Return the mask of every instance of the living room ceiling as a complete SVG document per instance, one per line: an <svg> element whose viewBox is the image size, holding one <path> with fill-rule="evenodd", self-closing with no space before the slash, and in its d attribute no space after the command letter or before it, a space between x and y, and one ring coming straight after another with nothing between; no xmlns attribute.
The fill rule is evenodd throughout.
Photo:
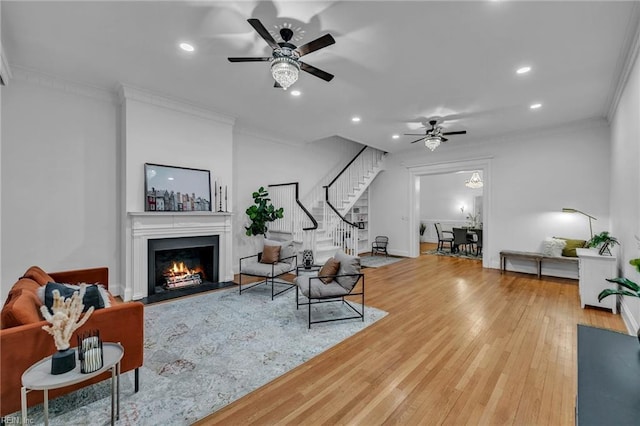
<svg viewBox="0 0 640 426"><path fill-rule="evenodd" d="M2 43L15 77L34 71L75 82L116 90L121 83L186 101L236 118L238 128L274 139L303 144L337 136L390 151L427 149L406 133L421 132L418 121L436 117L450 118L444 123L445 131L467 130L469 134L453 136L439 150L455 144L464 145L502 135L606 116L640 20L640 1L588 1L546 2L502 1L445 2L353 1L285 2L257 1L118 1L26 2L2 0ZM229 63L227 56L271 56L271 50L246 21L257 17L270 31L284 25L294 29L294 42L299 46L329 32L337 43L304 57L304 61L336 76L329 83L301 71L299 80L287 91L274 88L268 62ZM192 43L196 50L188 54L177 46L182 42ZM517 68L531 66L530 73L516 74ZM297 98L290 94L294 88L302 92ZM541 108L529 109L536 102Z"/></svg>

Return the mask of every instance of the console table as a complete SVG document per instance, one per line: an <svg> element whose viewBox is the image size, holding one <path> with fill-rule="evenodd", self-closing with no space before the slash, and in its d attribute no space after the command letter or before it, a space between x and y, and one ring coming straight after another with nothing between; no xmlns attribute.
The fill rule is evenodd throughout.
<svg viewBox="0 0 640 426"><path fill-rule="evenodd" d="M640 344L636 336L631 336L618 332L582 325L578 325L578 383L576 403L576 426L592 425L596 426L609 425L638 425L640 418Z"/></svg>
<svg viewBox="0 0 640 426"><path fill-rule="evenodd" d="M48 426L48 391L86 381L107 371L111 371L111 425L119 416L119 385L120 363L124 353L124 349L119 343L103 343L103 367L91 373L81 373L79 361L74 369L64 374L56 375L51 375L51 356L39 361L24 372L22 376L21 402L22 408L22 424L28 424L27 413L27 393L33 390L44 390L44 423ZM114 402L116 406L114 411Z"/></svg>

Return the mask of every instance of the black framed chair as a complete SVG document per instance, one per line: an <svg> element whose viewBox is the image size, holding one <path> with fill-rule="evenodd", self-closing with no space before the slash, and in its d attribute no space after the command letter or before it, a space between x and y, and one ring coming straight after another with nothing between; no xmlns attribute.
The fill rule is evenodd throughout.
<svg viewBox="0 0 640 426"><path fill-rule="evenodd" d="M297 268L298 274L295 280L296 288L296 310L301 306L307 306L308 312L308 328L311 328L311 324L356 319L361 319L364 323L364 310L365 278L361 271L360 257L348 255L342 252L337 252L332 259L341 263L336 275L318 275L322 268L316 265L312 267L315 272L311 273L302 266ZM348 307L353 314L344 316L316 319L312 318L312 305L332 302L339 302ZM349 296L360 296L360 308L352 301L345 298ZM301 293L305 298L300 298Z"/></svg>
<svg viewBox="0 0 640 426"><path fill-rule="evenodd" d="M388 253L387 249L389 238L386 236L376 236L374 242L372 243L371 254L372 255L379 254L383 254L388 257Z"/></svg>
<svg viewBox="0 0 640 426"><path fill-rule="evenodd" d="M288 241L284 242L265 239L264 243L263 250L257 254L240 258L239 261L239 293L246 291L258 285L271 283L271 299L295 287L295 283L290 282L283 280L276 280L277 278L296 270L297 266L297 258L293 241ZM280 246L277 258L272 261L267 262L263 262L263 255L268 247ZM243 289L243 276L262 277L262 281L245 284ZM284 285L286 288L276 291L276 283Z"/></svg>
<svg viewBox="0 0 640 426"><path fill-rule="evenodd" d="M438 243L437 250L442 252L444 249L444 243L449 244L450 251L452 252L454 251L453 244L454 236L451 231L443 231L440 223L434 223L438 239Z"/></svg>

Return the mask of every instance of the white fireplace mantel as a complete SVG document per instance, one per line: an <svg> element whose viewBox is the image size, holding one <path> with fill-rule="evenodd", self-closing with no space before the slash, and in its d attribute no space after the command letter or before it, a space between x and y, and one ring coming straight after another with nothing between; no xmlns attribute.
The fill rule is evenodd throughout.
<svg viewBox="0 0 640 426"><path fill-rule="evenodd" d="M150 239L219 235L219 281L233 281L233 276L231 264L232 236L232 212L127 212L125 267L126 278L123 297L125 301L142 299L148 296L148 270L147 265L148 243Z"/></svg>

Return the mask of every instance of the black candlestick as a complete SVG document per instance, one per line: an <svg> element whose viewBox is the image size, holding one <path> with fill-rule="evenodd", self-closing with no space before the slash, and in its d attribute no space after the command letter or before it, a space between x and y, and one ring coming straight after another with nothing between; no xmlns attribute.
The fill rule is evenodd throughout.
<svg viewBox="0 0 640 426"><path fill-rule="evenodd" d="M218 212L223 212L222 207L222 186L220 186L220 193L219 208Z"/></svg>

